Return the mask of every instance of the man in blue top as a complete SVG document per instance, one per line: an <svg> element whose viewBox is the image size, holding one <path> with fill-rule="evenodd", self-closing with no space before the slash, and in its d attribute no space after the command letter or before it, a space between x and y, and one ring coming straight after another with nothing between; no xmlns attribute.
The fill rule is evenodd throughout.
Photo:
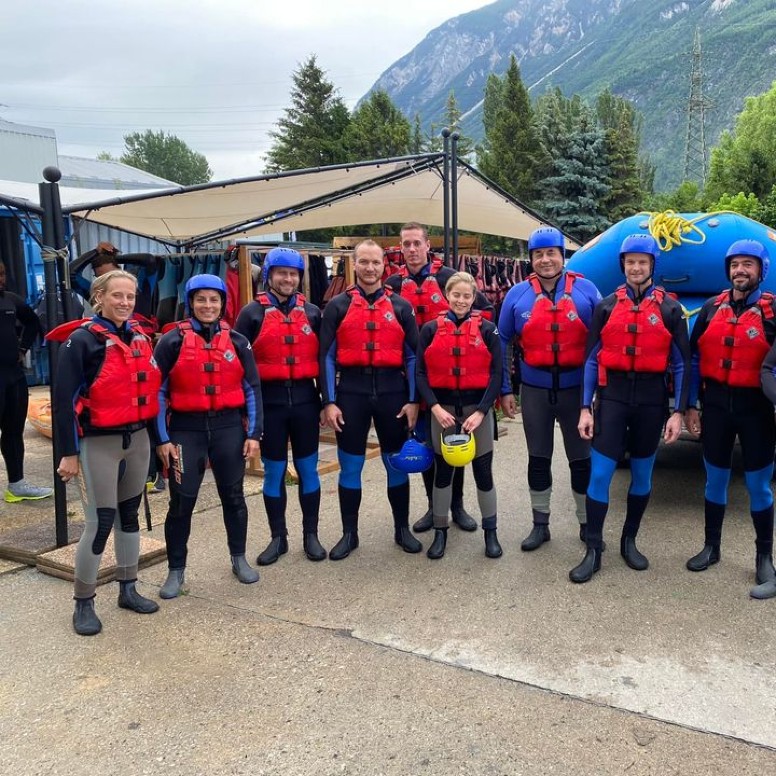
<svg viewBox="0 0 776 776"><path fill-rule="evenodd" d="M540 227L530 235L528 243L529 257L533 271L529 278L510 289L502 305L498 326L505 352L502 391L502 408L509 417L516 417L514 390L519 390L523 424L529 454L528 481L533 517L533 529L520 546L523 551L535 550L550 539L549 521L552 486L551 461L553 452L555 420L559 422L569 465L581 540L585 538L585 498L590 472L590 441L581 438L577 430L580 391L587 333L594 309L601 297L596 287L579 275L564 271L565 244L562 232L552 227ZM510 373L514 363L514 372L510 382Z"/></svg>

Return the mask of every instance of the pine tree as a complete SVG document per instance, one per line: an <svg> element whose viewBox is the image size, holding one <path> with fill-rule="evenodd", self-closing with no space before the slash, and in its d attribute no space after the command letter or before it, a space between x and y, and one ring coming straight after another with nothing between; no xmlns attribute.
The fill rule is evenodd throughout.
<svg viewBox="0 0 776 776"><path fill-rule="evenodd" d="M410 151L412 129L408 120L395 105L385 90L376 90L353 112L344 140L348 155L348 161L359 161L405 155Z"/></svg>
<svg viewBox="0 0 776 776"><path fill-rule="evenodd" d="M458 157L468 161L473 158L475 151L474 141L463 132L460 126L461 112L453 90L450 90L445 106L444 120L440 124L436 123L431 124L430 134L427 143L429 150L438 151L443 151L443 139L440 132L446 128L452 133L457 132L459 136L457 145Z"/></svg>
<svg viewBox="0 0 776 776"><path fill-rule="evenodd" d="M311 55L293 74L293 88L291 94L291 105L277 123L278 130L270 133L273 139L273 144L267 155L267 172L274 172L330 165L347 161L342 139L350 120L348 109L337 93L333 84L326 79L323 71L318 67L315 55Z"/></svg>
<svg viewBox="0 0 776 776"><path fill-rule="evenodd" d="M498 87L491 76L487 82L483 115L485 141L478 154L479 166L482 173L515 197L527 204L534 203L538 193L538 182L543 176L548 163L547 155L542 146L529 97L522 80L516 58L512 55L509 68Z"/></svg>
<svg viewBox="0 0 776 776"><path fill-rule="evenodd" d="M585 242L611 225L601 205L611 190L608 183L609 174L605 158L605 133L597 124L589 110L583 108L575 125L562 142L568 147L566 153L553 159L553 172L541 181L543 211L550 220L579 240Z"/></svg>

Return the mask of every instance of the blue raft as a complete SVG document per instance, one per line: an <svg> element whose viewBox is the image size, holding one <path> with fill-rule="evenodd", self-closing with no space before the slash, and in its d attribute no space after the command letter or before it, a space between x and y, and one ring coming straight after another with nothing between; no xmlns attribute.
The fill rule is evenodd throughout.
<svg viewBox="0 0 776 776"><path fill-rule="evenodd" d="M656 238L661 249L655 282L677 296L690 323L705 300L730 286L724 268L724 256L729 246L738 239L755 239L764 244L774 261L776 257L776 231L739 213L727 212L676 214L669 211L665 213L641 214L622 220L591 240L575 253L568 263L568 269L582 274L596 284L603 296L612 293L624 280L619 265L619 248L625 237L631 234L650 233ZM762 288L776 294L776 273L771 271Z"/></svg>

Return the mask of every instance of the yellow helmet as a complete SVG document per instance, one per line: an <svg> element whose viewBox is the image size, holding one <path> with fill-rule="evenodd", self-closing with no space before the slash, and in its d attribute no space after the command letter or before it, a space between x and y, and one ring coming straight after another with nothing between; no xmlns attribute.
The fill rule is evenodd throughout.
<svg viewBox="0 0 776 776"><path fill-rule="evenodd" d="M443 458L450 466L457 467L462 467L471 462L475 456L476 450L475 439L472 434L458 433L451 433L445 434L444 431L441 435L441 451Z"/></svg>

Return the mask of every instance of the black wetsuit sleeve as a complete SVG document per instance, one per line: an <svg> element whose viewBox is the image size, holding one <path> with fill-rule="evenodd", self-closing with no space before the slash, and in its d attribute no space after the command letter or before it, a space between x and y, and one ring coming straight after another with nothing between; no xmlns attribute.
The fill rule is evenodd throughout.
<svg viewBox="0 0 776 776"><path fill-rule="evenodd" d="M690 345L686 322L680 304L673 299L665 298L662 305L664 322L672 337L672 341L670 357L670 368L673 374L674 386L674 412L684 412L688 405L691 368Z"/></svg>
<svg viewBox="0 0 776 776"><path fill-rule="evenodd" d="M263 306L256 302L252 302L242 308L239 313L237 319L233 328L247 339L249 343L254 343L260 332L265 315L265 311Z"/></svg>
<svg viewBox="0 0 776 776"><path fill-rule="evenodd" d="M350 302L350 298L347 292L336 296L327 304L322 316L319 343L319 353L320 385L323 404L333 403L336 399L336 336L337 330L348 309Z"/></svg>
<svg viewBox="0 0 776 776"><path fill-rule="evenodd" d="M231 331L230 335L234 346L244 370L243 389L246 404L247 434L249 438L259 441L263 432L263 406L260 379L250 343L243 335L236 331Z"/></svg>
<svg viewBox="0 0 776 776"><path fill-rule="evenodd" d="M478 410L485 413L492 407L501 394L502 366L503 362L502 347L501 341L496 327L488 321L483 321L481 330L483 338L491 354L490 378L483 397L478 406Z"/></svg>

